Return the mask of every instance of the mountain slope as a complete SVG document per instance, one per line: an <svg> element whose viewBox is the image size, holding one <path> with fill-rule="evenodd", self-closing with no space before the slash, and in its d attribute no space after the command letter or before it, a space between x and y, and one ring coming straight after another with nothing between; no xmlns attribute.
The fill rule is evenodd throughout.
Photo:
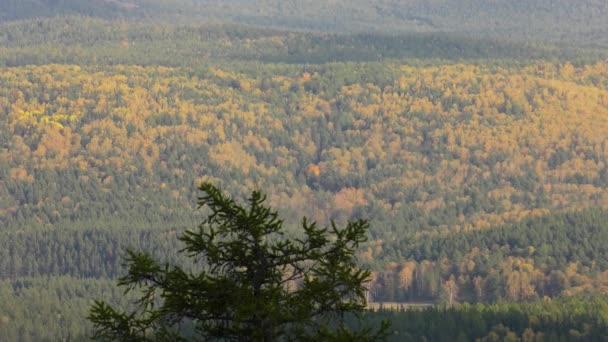
<svg viewBox="0 0 608 342"><path fill-rule="evenodd" d="M559 1L543 0L491 1L481 0L465 0L461 1L439 0L432 1L420 0L401 1L389 0L366 1L362 0L342 0L326 1L316 0L296 1L262 0L233 0L221 1L199 0L36 0L17 1L13 0L0 3L0 21L59 15L81 15L108 18L135 18L178 23L195 21L244 23L263 26L324 31L349 32L384 31L393 32L454 32L479 36L499 37L506 39L559 42L568 44L608 46L608 3L600 0Z"/></svg>
<svg viewBox="0 0 608 342"><path fill-rule="evenodd" d="M605 63L576 67L568 63L510 67L493 65L456 64L421 66L387 63L340 63L324 65L266 65L214 66L195 69L128 66L26 66L0 71L0 106L2 141L0 168L8 194L3 194L4 227L67 223L82 219L100 219L109 215L139 215L164 222L172 219L172 211L190 207L197 178L211 175L236 192L246 192L248 182L273 190L286 210L296 212L309 211L304 204L315 198L313 211L322 220L361 215L379 222L374 234L396 239L402 230L412 231L478 229L556 210L607 205L608 83ZM168 210L146 213L146 206L163 206ZM72 203L82 204L76 211Z"/></svg>
<svg viewBox="0 0 608 342"><path fill-rule="evenodd" d="M55 18L42 18L0 23L0 65L11 66L53 63L87 65L110 65L123 64L177 66L192 67L230 61L274 63L301 63L312 64L349 61L379 61L394 59L461 60L489 59L519 63L542 60L569 61L573 63L592 62L605 59L608 53L605 49L513 42L490 38L472 38L462 34L433 32L392 34L382 33L340 34L333 33L301 32L228 24L223 25L205 24L174 25L145 22L118 21L83 17L59 17Z"/></svg>
<svg viewBox="0 0 608 342"><path fill-rule="evenodd" d="M100 17L108 18L125 16L133 14L139 10L138 4L125 1L113 0L14 0L0 1L0 21L34 18L63 15L78 15Z"/></svg>

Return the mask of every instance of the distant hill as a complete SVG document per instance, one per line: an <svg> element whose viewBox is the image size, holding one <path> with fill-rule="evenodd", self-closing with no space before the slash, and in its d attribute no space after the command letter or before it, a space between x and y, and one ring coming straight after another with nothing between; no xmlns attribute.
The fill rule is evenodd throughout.
<svg viewBox="0 0 608 342"><path fill-rule="evenodd" d="M224 1L196 0L29 0L21 1L9 0L0 3L0 21L62 15L79 15L106 18L120 18L143 19L179 23L195 21L240 23L271 27L336 32L386 31L395 32L455 32L478 36L489 36L520 40L547 40L553 42L608 46L608 2L600 0L524 0L502 1L474 0L451 1L445 0L411 0L407 1L385 0L372 1L354 0L336 0L332 1L310 0L297 1L271 0L228 0Z"/></svg>
<svg viewBox="0 0 608 342"><path fill-rule="evenodd" d="M0 21L12 20L63 15L78 15L109 18L114 18L128 15L140 8L138 3L116 0L8 0L0 2Z"/></svg>
<svg viewBox="0 0 608 342"><path fill-rule="evenodd" d="M434 31L467 32L474 35L487 34L513 38L547 39L566 42L576 38L578 42L608 42L604 37L608 27L608 3L604 1L592 0L571 1L567 0L524 0L504 1L470 0L453 1L449 0L411 0L407 1L385 0L374 1L352 0L321 1L317 0L297 1L264 0L260 1L237 0L220 2L207 0L197 2L210 12L215 12L243 22L265 25L284 26L304 28L346 30Z"/></svg>
<svg viewBox="0 0 608 342"><path fill-rule="evenodd" d="M539 60L557 60L575 62L604 60L608 55L604 49L575 47L503 41L495 38L475 38L453 33L414 33L392 34L381 33L343 34L308 32L295 32L286 30L259 28L243 25L210 25L200 24L182 25L158 24L147 22L112 21L103 19L71 16L67 17L32 19L0 23L0 66L35 65L54 63L88 65L127 64L177 66L192 66L221 61L257 61L267 63L320 63L350 61L377 61L408 58L453 60L478 59L508 60L520 62Z"/></svg>

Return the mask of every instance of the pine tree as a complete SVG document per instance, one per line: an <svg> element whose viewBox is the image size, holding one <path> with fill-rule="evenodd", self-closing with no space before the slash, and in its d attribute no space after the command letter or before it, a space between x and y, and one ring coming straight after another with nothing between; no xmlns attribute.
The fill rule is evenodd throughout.
<svg viewBox="0 0 608 342"><path fill-rule="evenodd" d="M185 245L183 251L199 265L198 271L188 271L177 266L161 265L147 254L131 251L127 260L128 274L120 279L119 285L126 287L127 291L142 290L137 303L139 310L129 313L115 309L102 301L96 301L91 310L89 318L95 326L94 338L102 340L138 341L159 340L173 341L200 340L274 341L279 340L356 340L367 341L380 339L385 335L386 323L376 331L369 329L351 331L343 320L347 315L361 313L365 307L365 284L370 275L370 271L358 269L354 261L354 254L365 239L369 223L363 220L349 222L344 229L332 224L323 229L303 218L302 237L289 239L283 235L283 223L276 211L264 205L267 196L254 190L248 200L248 206L241 206L212 184L204 182L199 189L203 194L199 199L199 207L209 207L210 213L197 230L187 231L179 238Z"/></svg>

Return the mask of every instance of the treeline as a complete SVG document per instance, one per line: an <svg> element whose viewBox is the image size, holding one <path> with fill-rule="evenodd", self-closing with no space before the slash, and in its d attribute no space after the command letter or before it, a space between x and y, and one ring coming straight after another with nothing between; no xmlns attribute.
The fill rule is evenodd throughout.
<svg viewBox="0 0 608 342"><path fill-rule="evenodd" d="M477 304L473 305L467 304L451 306L439 306L423 308L413 308L399 311L382 309L374 313L369 313L365 317L369 322L378 324L381 319L392 321L390 341L522 341L526 342L555 341L604 341L608 333L608 299L603 294L595 296L585 296L565 297L552 300L541 300L523 304L501 302L490 305Z"/></svg>
<svg viewBox="0 0 608 342"><path fill-rule="evenodd" d="M302 63L311 64L346 61L379 61L405 58L455 60L497 59L514 63L544 59L571 61L580 63L601 60L608 56L606 50L535 43L522 43L491 38L473 38L463 34L431 33L413 33L393 34L369 33L352 35L293 32L234 25L186 25L152 24L144 22L108 21L83 17L60 17L49 19L34 19L0 24L0 65L13 66L36 64L40 65L54 63L88 65L114 65L121 64L183 66L191 67L229 61L254 61L268 63Z"/></svg>
<svg viewBox="0 0 608 342"><path fill-rule="evenodd" d="M396 243L378 244L361 253L361 260L405 260L400 263L392 262L385 265L385 270L377 272L370 286L372 300L394 302L416 302L425 301L449 303L464 302L528 301L533 299L584 292L605 291L608 287L608 250L603 242L608 238L608 213L602 210L585 210L530 218L514 224L479 231L407 237Z"/></svg>
<svg viewBox="0 0 608 342"><path fill-rule="evenodd" d="M602 341L608 333L608 299L603 295L580 296L540 300L527 303L463 304L448 306L413 307L408 309L393 309L383 308L364 313L365 324L376 327L380 320L389 320L391 324L389 341L519 341ZM101 298L112 305L127 305L135 296L124 297L123 289L117 287L114 280L93 280L69 277L49 278L23 278L15 282L0 281L0 298L3 304L0 308L0 339L8 341L55 341L59 340L88 341L91 334L91 326L86 317L91 304L91 298Z"/></svg>

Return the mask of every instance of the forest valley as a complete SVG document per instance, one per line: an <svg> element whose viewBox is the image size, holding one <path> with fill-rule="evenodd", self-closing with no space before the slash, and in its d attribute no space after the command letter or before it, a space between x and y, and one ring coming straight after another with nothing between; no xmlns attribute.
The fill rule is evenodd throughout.
<svg viewBox="0 0 608 342"><path fill-rule="evenodd" d="M115 305L129 303L114 280L124 273L123 260L127 247L150 252L157 258L180 264L178 234L199 224L202 214L196 210L196 187L210 180L238 199L257 187L265 190L293 235L303 215L321 224L364 218L371 223L369 240L356 256L360 266L373 271L369 286L370 301L440 304L429 308L370 314L370 321L390 316L401 340L431 340L518 338L529 341L605 337L608 321L608 246L608 54L600 47L573 48L560 45L519 43L484 37L472 38L434 32L397 35L370 34L348 35L233 26L152 26L124 21L114 25L99 18L64 17L0 23L0 227L0 340L25 341L80 339L91 332L85 316L93 298L101 297Z"/></svg>

